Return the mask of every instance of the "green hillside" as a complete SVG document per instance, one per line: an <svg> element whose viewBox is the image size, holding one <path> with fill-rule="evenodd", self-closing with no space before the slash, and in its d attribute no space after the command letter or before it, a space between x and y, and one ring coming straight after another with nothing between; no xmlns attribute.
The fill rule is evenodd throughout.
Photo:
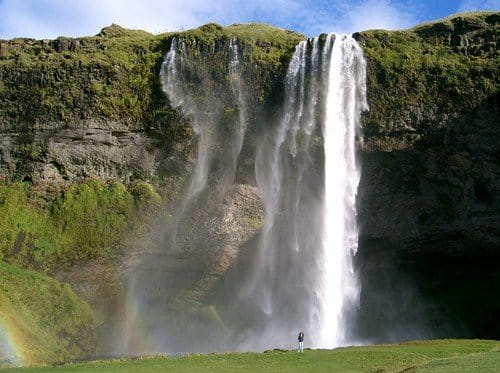
<svg viewBox="0 0 500 373"><path fill-rule="evenodd" d="M5 356L4 351L0 348L0 365L11 362L28 365L34 364L63 362L73 359L90 355L95 352L96 340L94 330L94 322L92 312L89 306L75 295L70 287L46 276L32 271L23 270L0 261L0 338L9 339L9 343L13 349L10 356Z"/></svg>

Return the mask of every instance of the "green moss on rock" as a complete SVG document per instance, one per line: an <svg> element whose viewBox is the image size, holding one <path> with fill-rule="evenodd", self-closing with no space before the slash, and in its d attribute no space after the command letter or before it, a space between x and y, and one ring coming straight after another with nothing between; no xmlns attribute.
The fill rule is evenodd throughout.
<svg viewBox="0 0 500 373"><path fill-rule="evenodd" d="M118 245L129 232L140 225L147 209L158 209L162 204L162 199L148 183L139 182L126 186L118 181L107 183L91 179L87 182L69 186L61 196L50 202L36 197L36 189L29 185L20 183L0 186L0 259L20 264L26 267L50 271L63 268L83 259L103 255Z"/></svg>
<svg viewBox="0 0 500 373"><path fill-rule="evenodd" d="M500 65L498 61L498 52L495 41L500 29L500 16L496 13L483 12L457 15L444 20L402 31L371 30L355 34L361 43L368 61L368 92L370 103L370 113L364 117L364 126L366 138L391 136L397 139L405 138L407 134L417 134L414 139L420 141L427 139L425 135L438 132L449 125L449 121L472 111L484 101L498 94ZM396 142L395 148L407 146ZM392 145L385 150L395 149Z"/></svg>
<svg viewBox="0 0 500 373"><path fill-rule="evenodd" d="M156 129L163 124L179 120L178 116L169 108L167 100L160 87L159 74L161 63L174 35L189 41L196 41L202 46L236 37L246 46L249 61L267 69L280 68L289 56L296 42L302 38L299 34L260 24L236 25L225 28L211 23L189 31L154 35L142 31L128 30L114 24L105 28L96 36L79 38L60 38L53 40L16 39L1 42L0 73L2 84L0 88L0 128L31 128L42 122L64 122L69 124L78 120L92 118L102 118L125 121L134 127L145 129Z"/></svg>

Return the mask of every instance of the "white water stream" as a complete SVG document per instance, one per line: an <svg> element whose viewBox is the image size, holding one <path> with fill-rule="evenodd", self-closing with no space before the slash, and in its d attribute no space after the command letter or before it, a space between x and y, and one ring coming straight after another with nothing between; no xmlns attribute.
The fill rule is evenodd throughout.
<svg viewBox="0 0 500 373"><path fill-rule="evenodd" d="M277 346L287 347L293 338L293 326L303 329L314 347L330 348L350 342L350 331L359 298L359 285L353 264L358 242L358 231L356 223L356 196L360 175L356 153L361 112L368 109L366 98L365 62L361 48L351 36L329 34L323 42L318 38L300 42L296 48L288 69L285 82L285 102L281 121L266 137L258 150L255 163L256 177L265 208L264 224L259 243L259 254L251 279L242 289L243 296L257 304L262 313L264 342L255 341L252 336L246 346L256 349ZM317 143L323 139L323 170L319 161Z"/></svg>
<svg viewBox="0 0 500 373"><path fill-rule="evenodd" d="M362 50L352 37L344 35L336 35L331 52L323 129L325 160L325 178L323 235L322 239L324 267L319 292L321 299L321 331L320 338L322 347L331 348L347 342L348 336L347 313L358 305L359 295L359 284L353 265L353 257L356 253L358 245L358 231L356 221L356 195L360 177L355 148L361 112L368 109L366 98L366 70Z"/></svg>

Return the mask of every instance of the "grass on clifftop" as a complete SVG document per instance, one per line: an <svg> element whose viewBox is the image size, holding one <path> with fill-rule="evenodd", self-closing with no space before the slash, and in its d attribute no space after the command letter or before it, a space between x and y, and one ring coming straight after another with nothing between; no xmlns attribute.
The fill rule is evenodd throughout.
<svg viewBox="0 0 500 373"><path fill-rule="evenodd" d="M479 25L484 21L484 17L488 16L493 15L498 12L490 11L472 11L466 12L455 13L443 18L432 21L425 22L418 24L411 29L413 30L420 29L425 27L432 26L439 24L443 24L447 26L453 26L453 21L459 18L466 18L470 22L475 22Z"/></svg>
<svg viewBox="0 0 500 373"><path fill-rule="evenodd" d="M302 354L292 351L272 351L265 353L241 353L194 355L178 358L168 358L160 357L129 360L120 360L93 362L55 367L15 369L5 371L34 373L51 372L144 372L167 371L198 372L358 372L378 371L376 372L495 372L500 364L500 342L475 340L437 340L388 345L343 348L332 350L307 350Z"/></svg>
<svg viewBox="0 0 500 373"><path fill-rule="evenodd" d="M417 140L424 131L438 129L426 127L432 123L436 126L446 126L450 119L473 110L484 101L498 93L500 66L498 59L498 50L494 41L500 26L500 13L479 12L475 13L459 14L441 21L420 25L412 29L399 31L373 30L361 32L358 36L368 61L368 93L371 109L364 119L365 135L369 136L373 134L393 136L401 138L404 133ZM395 147L389 141L385 146L388 151ZM414 124L414 128L408 128L409 123Z"/></svg>
<svg viewBox="0 0 500 373"><path fill-rule="evenodd" d="M0 261L0 332L7 333L17 354L16 358L20 360L22 364L37 364L62 362L94 354L96 344L92 311L89 306L75 295L69 286L36 272L21 269ZM0 367L3 359L12 359L12 356L2 357L4 351L0 350Z"/></svg>
<svg viewBox="0 0 500 373"><path fill-rule="evenodd" d="M240 24L224 28L215 24L208 24L192 30L155 35L142 31L128 30L116 25L105 27L98 36L75 38L61 37L55 40L14 39L10 40L0 40L0 71L2 78L0 82L0 126L28 126L47 121L69 122L89 118L103 118L119 120L149 128L156 128L163 117L176 116L168 107L166 97L161 91L159 75L161 64L174 36L197 41L198 45L211 43L235 37L246 47L246 58L266 70L281 68L293 51L294 46L303 36L293 32L261 24Z"/></svg>

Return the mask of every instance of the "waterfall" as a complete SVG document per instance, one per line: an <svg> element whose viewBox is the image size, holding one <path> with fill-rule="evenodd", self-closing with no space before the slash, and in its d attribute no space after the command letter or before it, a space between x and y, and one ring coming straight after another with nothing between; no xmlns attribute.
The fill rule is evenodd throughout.
<svg viewBox="0 0 500 373"><path fill-rule="evenodd" d="M195 157L186 186L175 206L170 207L172 215L167 213L158 220L158 226L153 228L151 237L138 244L137 254L133 255L127 277L127 306L121 351L129 352L141 349L151 352L174 352L213 348L208 344L197 340L195 324L200 331L204 326L192 321L193 336L184 336L190 342L179 346L179 328L175 320L183 319L178 310L183 298L179 294L199 278L200 269L207 259L199 259L207 255L207 248L204 253L199 241L205 239L215 255L219 248L210 246L214 243L201 233L210 230L211 235L217 235L217 230L211 228L213 224L211 213L224 203L224 198L235 182L238 160L244 142L247 120L246 87L243 77L242 64L242 54L236 38L206 44L174 37L169 50L165 55L160 74L162 88L172 108L179 110L183 118L192 128L197 147ZM190 306L196 303L192 301L184 310L191 311ZM189 262L186 258L186 250L193 260ZM213 79L213 75L219 75L223 79Z"/></svg>
<svg viewBox="0 0 500 373"><path fill-rule="evenodd" d="M359 130L361 112L367 110L365 64L361 48L351 36L330 34L302 41L296 47L285 75L283 108L278 120L256 117L255 110L249 115L251 93L244 78L242 45L234 38L212 45L209 49L174 38L162 66L162 86L173 108L178 108L188 118L197 137L197 155L188 184L166 234L171 239L165 247L155 245L151 255L143 255L130 276L129 291L134 302L131 314L148 315L140 327L151 342L147 350L173 352L228 350L258 350L293 347L299 330L305 331L307 345L318 348L329 348L350 343L353 316L359 299L359 286L353 263L357 248L356 195L360 174L356 154L356 142L360 141ZM185 315L182 325L177 325L174 313L189 310L189 305L177 306L202 267L195 267L198 253L202 243L188 240L190 236L206 241L207 235L196 236L198 229L213 229L212 206L221 204L223 195L235 182L246 130L257 119L264 123L255 134L255 181L264 206L263 224L259 235L250 243L231 276L222 278L206 304L192 306L203 311ZM182 292L173 295L168 292L177 286ZM227 69L213 71L213 65ZM182 348L177 342L183 340Z"/></svg>
<svg viewBox="0 0 500 373"><path fill-rule="evenodd" d="M287 346L287 342L294 340L295 331L290 327L311 324L311 330L318 330L317 320L311 313L315 299L310 292L316 287L314 277L309 273L308 266L314 272L317 248L316 242L320 234L321 220L321 185L315 182L320 178L320 169L315 165L311 140L318 130L315 115L317 107L317 88L321 73L319 69L319 40L300 41L293 55L285 79L285 99L282 118L277 126L266 134L257 151L255 165L256 179L265 207L264 223L258 247L258 254L253 271L254 277L242 288L242 296L251 300L259 309L263 323L262 338L256 341L251 337L247 348L262 349L271 346Z"/></svg>
<svg viewBox="0 0 500 373"><path fill-rule="evenodd" d="M180 108L185 117L191 118L191 124L194 132L198 137L198 145L196 162L192 176L186 192L183 199L183 203L187 204L201 192L205 187L207 183L209 168L212 156L210 153L210 146L213 141L213 129L214 123L206 118L208 106L208 100L196 100L195 92L191 91L186 83L192 75L197 73L192 71L194 69L193 62L189 60L188 50L185 42L174 37L172 41L171 47L164 60L161 71L161 77L163 90L168 97L173 108Z"/></svg>
<svg viewBox="0 0 500 373"><path fill-rule="evenodd" d="M324 267L320 283L321 311L321 342L323 347L334 347L347 342L347 313L357 306L359 297L359 286L353 265L353 257L356 253L358 244L358 232L356 222L356 194L360 177L360 173L356 158L355 142L359 132L360 112L368 109L366 98L366 70L362 50L353 38L345 35L336 37L331 52L323 131L325 160L325 179L323 235L322 239Z"/></svg>
<svg viewBox="0 0 500 373"><path fill-rule="evenodd" d="M330 34L322 41L318 38L300 42L297 46L290 62L285 81L285 102L281 121L266 137L257 152L255 166L257 183L264 201L265 217L252 279L243 287L242 295L257 304L262 316L265 346L253 341L248 343L249 348L287 347L298 331L293 328L303 329L313 346L331 348L348 342L350 316L357 306L359 295L359 287L353 264L353 257L356 253L358 234L356 223L356 193L360 175L356 158L355 144L358 136L361 111L367 109L366 95L365 66L362 50L351 36ZM318 154L321 137L323 141L323 154Z"/></svg>
<svg viewBox="0 0 500 373"><path fill-rule="evenodd" d="M225 137L220 128L221 116L228 102L224 102L225 96L223 92L224 88L217 85L201 67L199 63L192 54L185 41L174 37L170 49L165 57L160 74L163 90L169 99L172 107L180 109L185 118L191 118L191 125L195 134L198 138L198 144L196 160L189 184L181 200L170 234L172 245L176 245L178 223L185 213L189 206L207 186L210 168L217 163L221 164L219 175L216 176L219 195L223 196L235 179L238 158L242 148L246 127L246 112L245 91L240 60L240 53L237 40L232 37L224 52L228 54L228 63L227 72L233 97L229 104L233 101L238 113L234 130L229 135L229 141ZM217 143L228 142L230 150L213 150L220 147ZM209 49L215 51L216 47L214 43Z"/></svg>
<svg viewBox="0 0 500 373"><path fill-rule="evenodd" d="M244 85L241 68L240 53L237 40L231 37L229 47L230 54L229 73L230 85L238 107L238 119L231 144L232 152L228 169L225 180L223 180L222 185L227 186L233 182L236 174L237 164L238 158L242 148L247 122L247 111Z"/></svg>

